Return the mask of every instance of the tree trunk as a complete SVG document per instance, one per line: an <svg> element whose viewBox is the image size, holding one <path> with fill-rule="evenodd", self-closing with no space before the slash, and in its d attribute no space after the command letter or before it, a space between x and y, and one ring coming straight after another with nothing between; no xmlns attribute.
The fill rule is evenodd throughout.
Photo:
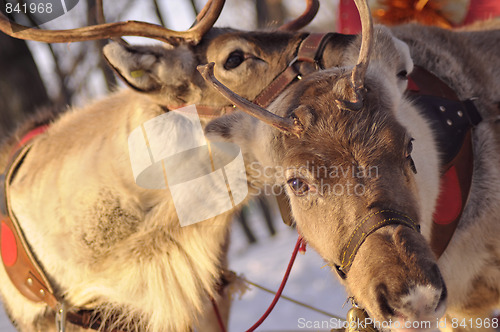
<svg viewBox="0 0 500 332"><path fill-rule="evenodd" d="M31 114L39 107L48 105L50 102L45 87L29 49L24 41L12 38L0 32L0 138L8 131L12 130L27 114Z"/></svg>
<svg viewBox="0 0 500 332"><path fill-rule="evenodd" d="M95 41L95 44L99 53L99 61L98 65L103 74L108 91L112 91L112 90L117 84L116 78L112 70L108 65L101 51L108 42L109 41L100 39ZM87 0L87 22L89 26L99 24L97 17L96 4L96 0Z"/></svg>

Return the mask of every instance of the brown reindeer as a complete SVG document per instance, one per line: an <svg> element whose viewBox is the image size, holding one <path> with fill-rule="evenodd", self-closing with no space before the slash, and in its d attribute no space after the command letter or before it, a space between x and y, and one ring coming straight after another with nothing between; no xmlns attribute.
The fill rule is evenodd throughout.
<svg viewBox="0 0 500 332"><path fill-rule="evenodd" d="M200 68L202 75L223 95L242 110L216 119L207 125L206 132L212 141L231 141L241 146L255 174L262 175L259 181L272 185L286 186L294 218L300 232L338 274L356 303L366 310L377 328L384 330L490 329L499 326L488 317L500 303L500 193L497 189L500 184L500 116L500 21L492 21L457 32L412 24L390 29L380 26L373 28L367 1L356 1L362 19L363 33L353 43L361 45L358 62L313 73L288 89L266 110L243 99L220 83L214 76L214 63ZM473 176L469 194L454 235L445 251L432 247L434 221L440 187L440 176L449 161L449 137L467 143L466 131L472 126L471 140L473 156L464 158L464 163L473 166ZM432 103L424 103L407 91L408 77L413 81L422 67L440 78L437 92L422 85ZM449 100L432 94L448 94L444 86L452 87L461 102L442 104ZM432 114L446 114L439 122L428 116L428 107L434 108ZM447 320L438 325L438 320L446 313Z"/></svg>

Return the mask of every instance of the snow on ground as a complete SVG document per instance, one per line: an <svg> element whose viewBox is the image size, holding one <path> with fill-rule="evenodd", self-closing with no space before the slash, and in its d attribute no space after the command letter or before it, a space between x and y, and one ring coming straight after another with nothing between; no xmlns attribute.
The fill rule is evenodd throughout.
<svg viewBox="0 0 500 332"><path fill-rule="evenodd" d="M249 225L254 231L259 241L256 245L249 246L238 223L233 223L232 240L229 257L230 269L244 275L246 279L276 291L280 284L297 240L297 232L282 223L279 215L275 215L275 224L278 230L276 237L270 237L258 212L254 212L250 219ZM345 318L349 305L341 308L347 297L344 290L329 267L321 268L326 264L313 249L308 247L305 255L298 255L283 294L332 314ZM274 310L257 331L302 331L306 330L323 331L329 331L337 321L331 321L330 317L315 312L280 298ZM233 303L229 325L229 330L238 332L245 331L256 322L267 309L273 298L271 294L252 287L239 301L236 297ZM329 326L322 329L308 329L304 326L307 321L312 325L314 321L319 321Z"/></svg>
<svg viewBox="0 0 500 332"><path fill-rule="evenodd" d="M0 331L3 332L14 332L16 331L10 322L4 311L4 310L2 305L0 301Z"/></svg>
<svg viewBox="0 0 500 332"><path fill-rule="evenodd" d="M279 215L275 214L275 225L277 229L277 235L271 238L258 211L253 210L249 223L259 241L256 245L248 245L240 225L236 221L233 225L232 240L229 257L231 269L239 274L243 274L246 279L270 289L277 290L281 282L297 239L297 232L282 223ZM283 294L310 305L344 318L349 307L341 308L347 297L344 290L328 267L321 268L325 265L321 258L309 247L305 255L298 255ZM280 299L274 310L257 331L329 331L337 321L332 321L330 317L315 312L284 300ZM236 297L233 303L228 332L240 332L245 331L256 322L267 309L273 298L271 294L251 287L240 300ZM15 332L4 312L0 305L0 332ZM321 329L307 329L305 324L314 324L315 320L326 325Z"/></svg>

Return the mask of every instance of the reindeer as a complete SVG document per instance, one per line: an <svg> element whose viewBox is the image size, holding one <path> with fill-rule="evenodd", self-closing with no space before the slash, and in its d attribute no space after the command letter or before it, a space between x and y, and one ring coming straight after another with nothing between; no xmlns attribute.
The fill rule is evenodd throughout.
<svg viewBox="0 0 500 332"><path fill-rule="evenodd" d="M181 228L168 190L147 190L135 185L130 166L127 139L132 130L145 122L180 106L196 104L199 110L208 110L208 115L215 116L233 108L231 103L210 88L196 70L196 65L214 62L218 64L217 74L224 83L248 99L253 99L281 73L289 67L307 33L293 32L308 24L317 9L317 1L309 1L305 14L274 32L246 32L223 28L211 28L223 7L224 0L212 0L202 11L196 25L188 31L175 31L143 22L118 22L65 31L47 31L35 29L23 29L0 15L0 30L12 37L47 42L71 42L127 36L144 36L165 42L157 46L131 46L119 40L105 47L104 54L111 66L130 88L118 91L103 99L78 109L74 108L60 114L47 114L30 120L16 132L4 138L0 151L0 166L3 170L11 161L11 152L25 134L36 125L51 124L46 132L34 138L11 178L2 187L9 211L18 224L27 246L39 267L40 276L35 278L25 273L11 279L5 267L0 268L1 294L7 310L17 328L22 331L62 331L67 317L67 330L78 331L88 328L107 330L119 329L130 331L190 331L196 324L204 331L219 330L214 320L210 298L215 299L223 317L227 321L229 301L226 292L222 290L231 213L226 213L199 224ZM346 60L343 51L355 37L335 34L326 42L318 60L324 67L339 66Z"/></svg>
<svg viewBox="0 0 500 332"><path fill-rule="evenodd" d="M376 322L375 327L383 330L432 329L480 330L496 327L488 317L500 303L500 193L497 189L500 184L500 21L491 21L455 31L411 24L389 29L382 26L373 27L367 1L356 0L362 20L362 35L352 42L360 50L345 49L352 61L346 65L312 73L290 87L266 109L249 102L226 87L216 79L218 64L210 64L199 68L205 80L241 110L210 121L205 130L210 140L234 142L241 146L257 178L251 180L285 187L299 232L336 272L352 298ZM472 183L454 235L444 251L432 247L433 215L437 211L441 174L449 160L448 140L442 140L444 130L462 125L457 122L467 117L466 126L460 129L461 141L471 140L473 156L463 159L473 167ZM461 102L450 108L437 103L434 114L446 114L443 126L428 116L427 108L407 90L409 78L423 67L453 89ZM333 190L337 187L360 186L363 190L349 194ZM343 176L332 175L332 169L347 169ZM472 125L471 139L462 137ZM377 172L367 177L366 170L374 167ZM434 96L430 99L444 102L443 98ZM436 324L444 314L447 320ZM445 205L445 212L454 209Z"/></svg>

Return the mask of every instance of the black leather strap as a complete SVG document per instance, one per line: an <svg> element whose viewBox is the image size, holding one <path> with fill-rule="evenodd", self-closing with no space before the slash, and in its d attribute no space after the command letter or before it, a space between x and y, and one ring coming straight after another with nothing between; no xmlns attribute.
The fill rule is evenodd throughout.
<svg viewBox="0 0 500 332"><path fill-rule="evenodd" d="M441 157L441 166L449 164L458 154L463 143L468 130L480 123L482 119L472 99L461 101L453 90L440 79L433 74L421 67L415 66L414 71L409 75L410 82L408 90L409 96L418 107L421 114L430 121L431 126L437 142Z"/></svg>
<svg viewBox="0 0 500 332"><path fill-rule="evenodd" d="M420 226L413 221L410 217L403 213L393 210L385 209L383 210L378 210L371 213L360 221L349 238L341 253L340 260L340 265L335 266L337 272L342 279L345 279L350 268L359 249L369 235L370 235L379 229L391 225L401 225L409 227L420 233Z"/></svg>

